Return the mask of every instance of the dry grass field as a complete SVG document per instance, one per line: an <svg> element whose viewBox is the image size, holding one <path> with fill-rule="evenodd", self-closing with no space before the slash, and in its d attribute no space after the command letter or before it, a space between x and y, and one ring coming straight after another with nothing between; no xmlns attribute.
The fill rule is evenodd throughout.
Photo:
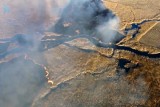
<svg viewBox="0 0 160 107"><path fill-rule="evenodd" d="M59 15L63 6L67 4L67 0L60 0L57 2L50 0L43 0L40 2L37 0L32 1L28 0L24 1L20 0L10 1L12 0L3 0L0 5L1 10L0 11L0 106L5 107L160 107L160 44L160 4L159 0L103 0L106 7L118 16L120 20L119 27L116 32L124 37L116 43L106 43L97 36L98 32L88 33L88 29L86 30L87 34L81 34L80 29L83 24L79 20L74 21L69 13L77 9L76 8L64 15L60 21L67 16L67 20L74 23L68 23L62 20L62 26L58 23ZM54 26L55 22L59 28L63 28L68 30L70 25L75 29L74 33L69 34L50 32L47 30L50 26ZM13 36L20 33L35 36L36 43L31 44L28 47L28 42L32 43L32 41L27 41L28 37ZM76 12L75 11L74 15L81 14ZM95 22L93 21L92 25L94 26ZM102 16L106 15L102 12Z"/></svg>

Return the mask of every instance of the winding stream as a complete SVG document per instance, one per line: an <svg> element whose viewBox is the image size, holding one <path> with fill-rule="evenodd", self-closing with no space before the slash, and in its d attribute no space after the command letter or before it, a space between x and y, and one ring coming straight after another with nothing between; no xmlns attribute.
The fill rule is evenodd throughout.
<svg viewBox="0 0 160 107"><path fill-rule="evenodd" d="M131 31L134 30L136 31L132 34L132 38L134 38L138 35L140 28L141 30L141 25L148 22L159 22L160 20L160 19L147 19L149 20L144 20L141 22L137 23L133 23L132 22L131 27L127 28L125 28L123 32L124 32L125 36L126 35Z"/></svg>

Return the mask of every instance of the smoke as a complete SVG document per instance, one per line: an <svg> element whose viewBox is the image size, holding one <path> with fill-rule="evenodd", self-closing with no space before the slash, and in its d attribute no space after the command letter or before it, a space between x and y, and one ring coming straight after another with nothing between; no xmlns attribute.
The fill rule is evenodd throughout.
<svg viewBox="0 0 160 107"><path fill-rule="evenodd" d="M50 27L50 31L61 34L74 36L77 32L76 33L77 29L81 34L85 34L89 35L94 36L104 42L109 42L116 38L116 34L115 30L117 30L119 21L117 17L110 10L106 8L101 0L40 0L17 0L13 1L5 0L0 2L2 6L4 4L7 9L5 9L5 16L3 12L0 13L0 23L2 23L0 26L0 41L5 43L1 49L4 51L0 53L0 58L3 58L9 55L16 54L20 54L20 56L23 56L23 54L28 54L33 56L33 57L37 55L38 51L36 50L45 31L47 31ZM7 62L0 63L0 87L2 87L0 93L0 105L4 107L26 107L30 106L38 91L42 86L45 75L40 73L43 69L31 61L28 61L20 57ZM43 61L40 57L38 60L42 60Z"/></svg>
<svg viewBox="0 0 160 107"><path fill-rule="evenodd" d="M103 1L99 0L70 0L67 6L65 6L64 10L63 10L59 19L51 29L51 31L62 34L67 34L72 35L76 34L76 31L80 31L80 34L84 34L91 35L94 33L96 33L96 38L97 38L104 42L112 42L112 40L117 38L117 33L119 25L119 18L110 10L103 4Z"/></svg>
<svg viewBox="0 0 160 107"><path fill-rule="evenodd" d="M11 36L19 33L26 34L39 35L43 33L55 20L58 16L61 10L61 6L64 6L59 3L60 2L55 2L55 0L40 0L42 1L36 0L22 0L13 0L15 1L7 0L3 0L0 4L0 8L2 8L0 11L0 24L1 22L0 31L0 37L2 37Z"/></svg>
<svg viewBox="0 0 160 107"><path fill-rule="evenodd" d="M97 29L97 30L100 34L101 36L101 40L106 43L112 42L116 37L117 35L116 36L117 32L116 31L118 30L119 24L119 19L117 18L112 18L114 19L109 19L109 21L103 24L98 26Z"/></svg>
<svg viewBox="0 0 160 107"><path fill-rule="evenodd" d="M26 54L31 55L28 57L35 57L33 58L34 60L38 53L36 50L39 44L40 40L43 35L43 34L47 27L47 25L50 21L50 13L47 13L47 7L46 0L13 0L15 1L7 0L3 0L0 4L0 8L4 7L2 8L4 12L0 12L0 107L30 107L34 99L37 95L39 91L47 81L45 77L45 73L43 68L32 61L28 59L25 59L24 55ZM43 62L42 57L37 59Z"/></svg>
<svg viewBox="0 0 160 107"><path fill-rule="evenodd" d="M44 73L43 69L29 61L30 60L24 60L23 56L18 58L16 58L8 62L1 63L0 66L0 106L3 107L29 107L32 103L33 100L38 93L40 89L41 89L43 85L45 80Z"/></svg>

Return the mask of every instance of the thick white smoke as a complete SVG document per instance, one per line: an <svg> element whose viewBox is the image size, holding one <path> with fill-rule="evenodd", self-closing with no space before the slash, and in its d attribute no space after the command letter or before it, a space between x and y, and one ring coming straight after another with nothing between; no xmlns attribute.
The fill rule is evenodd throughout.
<svg viewBox="0 0 160 107"><path fill-rule="evenodd" d="M118 31L119 27L119 19L116 17L112 18L114 19L109 19L109 21L104 23L104 24L101 25L97 27L98 32L101 34L101 40L104 42L108 43L113 41L116 37L117 32L115 31Z"/></svg>

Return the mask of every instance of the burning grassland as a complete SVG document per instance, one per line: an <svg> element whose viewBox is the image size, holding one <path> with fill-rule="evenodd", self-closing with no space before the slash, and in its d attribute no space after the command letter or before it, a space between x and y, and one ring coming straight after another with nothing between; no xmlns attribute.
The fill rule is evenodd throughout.
<svg viewBox="0 0 160 107"><path fill-rule="evenodd" d="M0 84L2 91L0 91L0 105L7 107L21 107L25 106L42 107L51 107L55 106L62 107L71 107L80 106L87 107L91 106L94 107L101 106L99 107L114 106L132 106L151 105L156 106L160 104L159 99L159 62L160 54L157 52L153 53L142 49L141 45L137 45L137 49L129 45L125 45L126 42L132 43L137 35L133 34L139 31L141 26L144 23L132 23L128 30L123 30L128 32L134 30L130 34L129 42L128 42L128 33L125 36L119 32L119 26L120 20L112 11L105 6L102 0L63 0L58 1L44 0L41 2L35 1L30 5L25 3L31 3L30 0L20 2L18 0L11 5L15 13L18 11L18 13L14 15L9 13L8 7L5 7L5 17L10 17L15 18L18 24L16 28L16 25L8 27L10 24L1 27L3 28L2 36L0 40ZM22 9L20 13L15 7L19 5L18 9ZM7 22L3 19L0 19L0 22ZM14 34L11 36L5 36L5 34ZM20 18L21 14L26 17ZM46 87L45 83L50 84ZM4 30L5 28L9 31Z"/></svg>

